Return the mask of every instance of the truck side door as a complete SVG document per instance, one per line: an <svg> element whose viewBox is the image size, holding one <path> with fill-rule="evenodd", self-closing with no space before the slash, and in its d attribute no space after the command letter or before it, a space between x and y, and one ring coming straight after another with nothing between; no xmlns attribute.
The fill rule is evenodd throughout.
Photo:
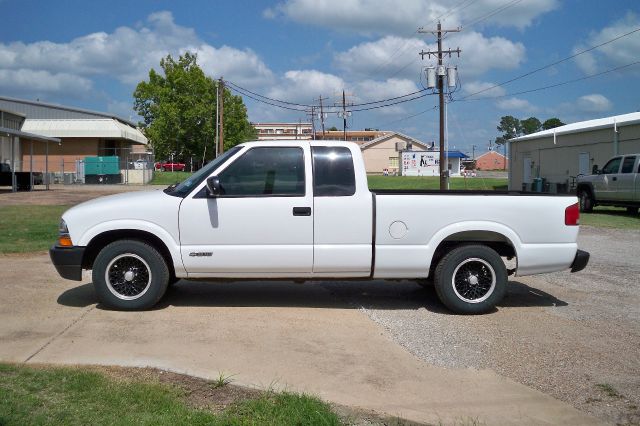
<svg viewBox="0 0 640 426"><path fill-rule="evenodd" d="M313 270L314 276L349 277L365 277L370 275L372 252L372 224L373 203L372 196L367 187L367 179L356 179L356 176L367 176L361 160L354 163L354 158L360 160L359 153L352 152L351 148L342 146L312 146L314 189L314 261Z"/></svg>
<svg viewBox="0 0 640 426"><path fill-rule="evenodd" d="M630 202L634 200L635 179L636 175L635 170L636 156L625 156L622 162L620 172L617 176L617 190L615 194L615 199L621 201L626 201Z"/></svg>
<svg viewBox="0 0 640 426"><path fill-rule="evenodd" d="M222 194L215 198L208 198L204 186L196 195L187 197L181 205L179 218L182 260L188 273L195 276L268 277L306 276L311 274L313 262L313 200L310 176L311 164L309 147L289 146L250 147L218 174Z"/></svg>
<svg viewBox="0 0 640 426"><path fill-rule="evenodd" d="M603 167L601 172L594 181L593 183L595 191L595 196L597 200L615 200L615 192L617 189L618 177L620 168L622 161L622 157L614 157Z"/></svg>

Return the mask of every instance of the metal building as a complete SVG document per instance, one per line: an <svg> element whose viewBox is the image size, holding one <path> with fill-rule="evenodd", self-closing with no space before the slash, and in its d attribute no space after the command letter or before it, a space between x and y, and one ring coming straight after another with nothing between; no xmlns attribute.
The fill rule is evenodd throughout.
<svg viewBox="0 0 640 426"><path fill-rule="evenodd" d="M610 157L620 154L640 153L640 112L627 114L574 123L509 140L509 190L530 190L535 179L540 178L547 184L542 187L551 192L571 192L575 177L579 174L590 174L594 165L602 167Z"/></svg>
<svg viewBox="0 0 640 426"><path fill-rule="evenodd" d="M122 162L138 159L133 155L146 153L148 141L134 123L111 114L40 102L0 96L0 110L11 111L14 115L21 116L24 120L20 131L62 140L60 144L49 144L48 171L64 176L76 172L77 164L88 156L118 156ZM46 154L44 144L35 144L32 149L29 137L21 137L19 142L14 148L16 171L27 170L30 163L36 171L44 171ZM127 164L123 164L121 168L125 169Z"/></svg>

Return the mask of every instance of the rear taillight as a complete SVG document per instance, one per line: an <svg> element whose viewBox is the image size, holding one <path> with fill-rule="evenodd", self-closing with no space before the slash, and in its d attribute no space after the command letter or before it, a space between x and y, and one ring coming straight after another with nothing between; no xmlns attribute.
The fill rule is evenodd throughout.
<svg viewBox="0 0 640 426"><path fill-rule="evenodd" d="M579 219L580 215L579 204L577 203L570 206L565 209L565 225L570 226L575 226L579 225Z"/></svg>

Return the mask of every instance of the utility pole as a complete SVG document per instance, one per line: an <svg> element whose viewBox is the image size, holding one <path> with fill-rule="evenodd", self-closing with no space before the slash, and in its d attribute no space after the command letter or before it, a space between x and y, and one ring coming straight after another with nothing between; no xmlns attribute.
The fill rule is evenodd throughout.
<svg viewBox="0 0 640 426"><path fill-rule="evenodd" d="M315 106L311 106L311 110L310 114L312 127L312 139L315 140L316 138L315 116Z"/></svg>
<svg viewBox="0 0 640 426"><path fill-rule="evenodd" d="M216 156L224 153L224 81L222 77L219 80L218 88L219 110L219 114L218 118L219 122L218 147L218 151L216 154Z"/></svg>
<svg viewBox="0 0 640 426"><path fill-rule="evenodd" d="M442 30L441 23L439 20L437 26L437 31L426 30L419 28L418 33L430 33L437 36L437 52L429 51L425 52L424 50L419 53L424 61L425 54L430 58L432 54L438 58L437 80L437 84L439 95L439 108L440 140L439 139L440 150L439 160L440 166L440 190L446 190L448 187L448 168L446 164L445 149L445 113L444 90L444 78L445 72L443 64L443 55L447 55L451 58L454 53L459 57L461 50L458 48L454 50L450 49L447 51L442 51L442 43L443 35L452 32L459 32L460 28L449 30Z"/></svg>
<svg viewBox="0 0 640 426"><path fill-rule="evenodd" d="M346 98L348 96L353 96L353 94L345 94L345 90L342 90L342 102L341 106L342 110L338 112L338 116L343 118L343 138L346 142L347 138L346 134L347 122L347 118L351 116L351 111L347 111L345 107L350 106L354 103L347 103ZM338 104L334 103L334 106L338 106Z"/></svg>
<svg viewBox="0 0 640 426"><path fill-rule="evenodd" d="M476 145L474 145L476 144L472 145L472 160L475 161L475 149Z"/></svg>
<svg viewBox="0 0 640 426"><path fill-rule="evenodd" d="M322 98L321 94L319 97L320 116L322 132L323 139L324 141L325 133L325 126L324 122L325 118L324 114L322 101L328 99L326 98Z"/></svg>

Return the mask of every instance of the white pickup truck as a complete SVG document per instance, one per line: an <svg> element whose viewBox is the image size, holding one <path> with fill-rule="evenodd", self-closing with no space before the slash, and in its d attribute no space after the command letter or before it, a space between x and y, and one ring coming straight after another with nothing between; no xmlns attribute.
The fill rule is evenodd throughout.
<svg viewBox="0 0 640 426"><path fill-rule="evenodd" d="M168 286L181 279L212 280L270 279L331 280L368 279L416 279L423 284L432 281L442 302L456 313L482 313L492 309L505 296L508 274L527 275L566 270L579 271L587 265L589 254L577 248L579 209L576 196L551 196L515 192L427 191L370 191L360 148L352 143L329 141L260 141L236 146L178 185L162 190L127 193L99 198L73 207L62 215L58 241L49 254L61 277L81 281L82 269L92 269L92 278L100 303L115 309L149 309L162 298ZM515 268L507 269L506 259L515 259Z"/></svg>

